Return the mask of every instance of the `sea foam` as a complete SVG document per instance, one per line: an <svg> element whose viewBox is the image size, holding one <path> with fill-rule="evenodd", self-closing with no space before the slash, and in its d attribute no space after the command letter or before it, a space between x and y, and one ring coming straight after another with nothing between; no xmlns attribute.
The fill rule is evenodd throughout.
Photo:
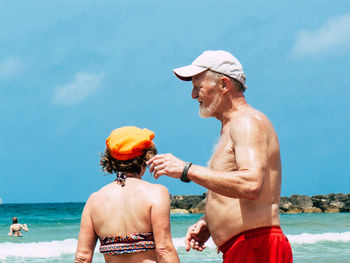
<svg viewBox="0 0 350 263"><path fill-rule="evenodd" d="M0 243L0 260L9 257L14 257L35 258L43 258L58 257L64 254L74 254L76 249L77 243L77 239L67 239L62 241L39 242L25 243L12 243L10 242Z"/></svg>
<svg viewBox="0 0 350 263"><path fill-rule="evenodd" d="M61 241L38 242L24 243L16 243L8 242L0 243L0 260L10 257L37 258L48 258L59 257L65 254L75 254L77 243L77 239L72 238ZM341 233L326 233L316 234L304 233L296 235L287 235L288 238L292 245L295 244L311 244L319 242L350 242L350 232L343 232ZM184 248L184 237L182 238L173 238L173 242L176 249ZM205 243L207 249L215 249L216 246L211 238ZM98 254L98 243L94 252Z"/></svg>
<svg viewBox="0 0 350 263"><path fill-rule="evenodd" d="M294 235L286 235L291 244L311 244L319 242L350 242L350 232L343 232L341 233L325 233L315 234L305 233ZM174 238L173 240L176 248L183 247L184 247L184 238ZM205 243L205 247L214 249L217 247L216 246L211 238Z"/></svg>
<svg viewBox="0 0 350 263"><path fill-rule="evenodd" d="M286 235L289 240L292 244L311 244L319 242L350 242L350 232L344 232L340 233L324 233L316 234L304 233L296 235Z"/></svg>

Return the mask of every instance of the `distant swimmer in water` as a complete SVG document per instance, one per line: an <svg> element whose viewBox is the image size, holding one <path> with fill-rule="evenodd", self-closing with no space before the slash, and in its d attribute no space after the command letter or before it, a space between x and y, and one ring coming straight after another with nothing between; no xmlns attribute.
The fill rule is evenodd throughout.
<svg viewBox="0 0 350 263"><path fill-rule="evenodd" d="M18 221L17 217L13 217L12 220L13 223L12 224L10 227L10 232L8 234L10 237L12 234L16 237L20 237L22 236L21 232L21 228L22 229L27 232L28 232L28 229L26 224L19 224Z"/></svg>

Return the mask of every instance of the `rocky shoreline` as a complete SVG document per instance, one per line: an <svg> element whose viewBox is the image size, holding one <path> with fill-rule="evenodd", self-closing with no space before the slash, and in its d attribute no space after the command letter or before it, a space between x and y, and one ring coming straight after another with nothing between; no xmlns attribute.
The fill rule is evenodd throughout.
<svg viewBox="0 0 350 263"><path fill-rule="evenodd" d="M327 195L315 195L311 197L306 195L293 195L289 197L281 197L280 202L279 208L281 213L295 214L296 213L327 213L350 212L350 193L346 194L341 193L335 194L332 193ZM171 201L171 213L187 213L200 214L204 213L206 197L205 193L201 195L175 195L170 197Z"/></svg>

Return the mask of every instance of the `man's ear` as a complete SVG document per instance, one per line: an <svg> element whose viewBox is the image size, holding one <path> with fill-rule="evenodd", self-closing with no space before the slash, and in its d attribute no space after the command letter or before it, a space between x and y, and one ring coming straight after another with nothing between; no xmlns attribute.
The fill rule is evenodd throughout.
<svg viewBox="0 0 350 263"><path fill-rule="evenodd" d="M230 86L231 82L229 78L225 76L221 78L220 81L221 90L226 92L226 90L228 90Z"/></svg>

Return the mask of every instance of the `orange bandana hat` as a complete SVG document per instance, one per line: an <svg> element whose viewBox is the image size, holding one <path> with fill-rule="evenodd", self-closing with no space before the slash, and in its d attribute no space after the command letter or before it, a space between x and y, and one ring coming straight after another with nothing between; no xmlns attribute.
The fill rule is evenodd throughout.
<svg viewBox="0 0 350 263"><path fill-rule="evenodd" d="M106 140L106 145L109 150L112 157L118 160L127 160L132 159L143 154L143 150L150 148L153 144L152 140L155 136L153 132L147 129L141 129L137 127L131 126L126 126L113 130L110 135Z"/></svg>

